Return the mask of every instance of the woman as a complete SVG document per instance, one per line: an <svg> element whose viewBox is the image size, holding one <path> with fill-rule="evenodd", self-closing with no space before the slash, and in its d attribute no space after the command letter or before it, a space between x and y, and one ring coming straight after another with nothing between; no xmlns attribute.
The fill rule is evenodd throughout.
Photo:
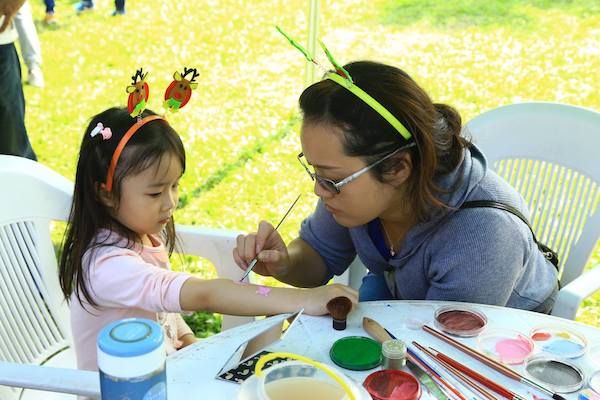
<svg viewBox="0 0 600 400"><path fill-rule="evenodd" d="M269 223L262 221L256 233L239 236L232 256L243 270L256 255L259 261L253 271L295 286L310 287L324 284L334 275L342 274L357 254L370 271L360 289L360 300L393 299L423 299L460 301L500 305L549 313L557 293L557 271L538 249L528 226L510 212L490 207L460 209L467 201L492 200L514 207L524 215L528 214L524 200L515 190L488 168L485 158L479 149L462 136L461 117L451 106L433 103L427 94L404 72L394 67L373 62L353 62L340 70L348 73L356 85L392 114L399 124L395 127L372 106L331 76L307 88L299 98L303 117L301 137L302 150L299 159L315 182L314 190L319 199L316 209L301 225L300 235L287 246Z"/></svg>

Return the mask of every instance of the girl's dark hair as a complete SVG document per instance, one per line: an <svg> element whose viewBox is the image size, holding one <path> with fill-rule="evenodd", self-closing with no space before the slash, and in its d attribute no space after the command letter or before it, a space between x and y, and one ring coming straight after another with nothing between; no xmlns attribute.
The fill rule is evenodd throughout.
<svg viewBox="0 0 600 400"><path fill-rule="evenodd" d="M82 139L77 166L69 224L65 234L59 268L59 279L62 291L68 302L73 291L82 305L82 297L93 306L97 306L90 294L90 288L86 285L87 273L83 268L82 259L86 251L117 243L91 243L100 230L104 228L116 232L127 239L127 247L131 248L141 239L137 234L111 217L110 209L101 202L99 196L100 184L105 183L109 165L116 147L123 136L137 120L130 116L126 108L110 108L92 118ZM180 137L165 120L155 120L147 123L137 130L127 143L119 158L113 179L112 196L117 208L121 193L121 183L126 176L140 173L168 154L175 156L185 171L185 151ZM172 216L165 228L165 244L171 254L175 245L174 222ZM112 130L112 138L104 141L101 134L91 137L90 133L100 123ZM145 110L140 117L155 115L153 111Z"/></svg>
<svg viewBox="0 0 600 400"><path fill-rule="evenodd" d="M447 207L438 195L448 191L437 186L434 179L454 170L461 162L464 148L471 143L461 135L461 117L455 109L445 104L434 104L426 92L407 74L398 68L370 61L351 62L344 66L357 86L374 98L395 116L413 136L408 141L379 114L350 91L329 79L323 80L308 87L301 95L299 101L305 123L329 123L342 131L342 143L345 155L362 157L367 164L373 163L385 155L414 140L417 145L409 149L413 162L413 171L407 183L408 193L420 221L426 220L434 209ZM385 182L385 175L396 170L399 154L374 167L371 171L378 181Z"/></svg>

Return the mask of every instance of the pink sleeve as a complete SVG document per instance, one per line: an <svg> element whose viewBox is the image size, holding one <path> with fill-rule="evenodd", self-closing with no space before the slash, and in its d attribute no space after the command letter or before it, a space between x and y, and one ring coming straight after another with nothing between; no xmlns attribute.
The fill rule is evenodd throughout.
<svg viewBox="0 0 600 400"><path fill-rule="evenodd" d="M90 266L89 283L93 298L101 306L117 308L119 307L136 308L154 312L181 312L179 298L182 285L191 275L185 273L171 271L146 262L136 253L130 250L121 250L98 255Z"/></svg>

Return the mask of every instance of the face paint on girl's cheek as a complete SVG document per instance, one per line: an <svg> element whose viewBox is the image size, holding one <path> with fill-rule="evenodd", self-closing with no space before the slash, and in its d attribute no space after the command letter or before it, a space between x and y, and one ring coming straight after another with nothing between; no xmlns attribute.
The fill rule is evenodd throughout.
<svg viewBox="0 0 600 400"><path fill-rule="evenodd" d="M261 286L257 286L256 294L267 297L269 293L270 293L272 289L269 287Z"/></svg>

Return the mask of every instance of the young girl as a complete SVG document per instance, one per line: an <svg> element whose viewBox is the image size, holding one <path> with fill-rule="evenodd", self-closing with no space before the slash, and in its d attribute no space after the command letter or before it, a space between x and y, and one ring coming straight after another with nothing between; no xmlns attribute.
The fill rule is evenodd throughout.
<svg viewBox="0 0 600 400"><path fill-rule="evenodd" d="M178 183L185 169L185 151L179 136L164 119L149 111L143 112L137 123L124 108L111 108L94 117L88 127L81 144L69 225L60 262L60 282L63 293L70 302L72 330L79 369L97 370L96 338L101 328L114 320L131 317L141 317L158 321L164 328L168 353L197 341L192 332L178 313L182 311L202 310L235 315L262 315L296 311L302 307L307 314L318 315L326 314L326 303L333 297L344 295L356 302L357 294L351 289L337 284L308 290L265 287L247 284L238 284L226 279L203 280L186 273L169 270L168 258L175 246L173 214L178 203Z"/></svg>

